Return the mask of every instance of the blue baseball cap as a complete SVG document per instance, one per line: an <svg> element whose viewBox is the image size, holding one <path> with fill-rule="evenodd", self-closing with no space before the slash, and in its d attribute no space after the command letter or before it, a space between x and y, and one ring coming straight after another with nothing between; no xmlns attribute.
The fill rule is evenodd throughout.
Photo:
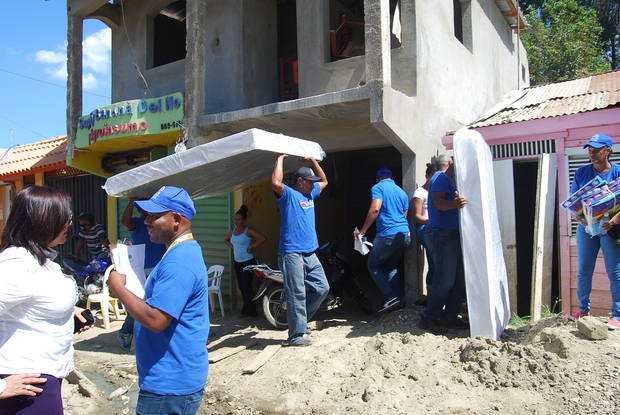
<svg viewBox="0 0 620 415"><path fill-rule="evenodd" d="M140 201L136 201L135 204L144 211L150 213L161 213L169 211L173 211L190 220L192 219L196 212L193 202L187 191L182 188L170 186L162 186L149 200Z"/></svg>
<svg viewBox="0 0 620 415"><path fill-rule="evenodd" d="M392 171L388 168L379 168L376 174L376 178L389 178L393 177L393 175Z"/></svg>
<svg viewBox="0 0 620 415"><path fill-rule="evenodd" d="M595 134L590 138L588 142L583 148L591 147L596 148L610 147L610 149L613 145L613 141L611 137L607 135L603 134Z"/></svg>

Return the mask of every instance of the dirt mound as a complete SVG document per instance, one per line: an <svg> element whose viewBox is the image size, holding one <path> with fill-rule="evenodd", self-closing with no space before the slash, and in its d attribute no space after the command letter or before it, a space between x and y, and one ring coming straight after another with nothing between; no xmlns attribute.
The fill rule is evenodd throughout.
<svg viewBox="0 0 620 415"><path fill-rule="evenodd" d="M612 332L606 341L590 341L581 336L573 323L563 318L546 319L536 324L507 330L501 341L468 338L466 331L449 332L447 336L432 335L418 329L419 309L408 309L369 319L356 314L336 316L326 314L324 328L311 333L312 346L303 348L282 348L259 370L250 376L242 374L244 368L255 359L266 345L280 343L286 336L285 332L269 330L261 321L249 326L233 319L215 330L223 341L211 349L231 348L252 339L257 345L211 365L209 379L201 414L323 414L344 413L367 414L373 413L392 414L570 414L579 413L620 414L619 386L620 380L620 333ZM103 375L113 373L117 379L134 373L125 360L116 364L103 351L96 353L88 352L90 372L102 367ZM92 360L95 355L100 359L95 365Z"/></svg>

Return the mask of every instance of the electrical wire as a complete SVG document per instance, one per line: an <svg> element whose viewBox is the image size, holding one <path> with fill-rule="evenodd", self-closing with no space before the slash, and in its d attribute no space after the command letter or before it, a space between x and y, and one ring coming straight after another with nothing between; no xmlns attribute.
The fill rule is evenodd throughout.
<svg viewBox="0 0 620 415"><path fill-rule="evenodd" d="M0 72L8 73L9 74L23 78L38 82L49 85L64 89L66 90L66 86L61 85L51 82L39 79L26 75L15 72L0 68ZM93 92L88 91L90 90L83 90L84 93L108 99L112 97L100 94Z"/></svg>
<svg viewBox="0 0 620 415"><path fill-rule="evenodd" d="M121 0L120 3L121 7L121 11L122 23L127 41L128 44L131 51L132 56L136 56L128 31L126 23L124 3L124 0ZM153 98L153 94L146 78L143 74L139 66L134 59L134 67L144 84L148 93L149 97Z"/></svg>
<svg viewBox="0 0 620 415"><path fill-rule="evenodd" d="M48 137L47 137L41 133L31 129L15 121L1 115L0 114L0 118L5 120L6 121L16 125L41 137L44 139L50 138Z"/></svg>

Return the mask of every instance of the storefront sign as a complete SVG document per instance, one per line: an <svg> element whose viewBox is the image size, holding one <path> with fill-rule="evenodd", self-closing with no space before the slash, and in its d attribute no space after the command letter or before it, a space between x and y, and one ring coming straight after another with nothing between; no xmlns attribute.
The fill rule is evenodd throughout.
<svg viewBox="0 0 620 415"><path fill-rule="evenodd" d="M99 141L129 136L158 134L181 130L184 116L183 107L183 93L174 93L162 97L149 99L125 101L96 109L89 114L79 119L76 141L76 147L80 148L87 147Z"/></svg>

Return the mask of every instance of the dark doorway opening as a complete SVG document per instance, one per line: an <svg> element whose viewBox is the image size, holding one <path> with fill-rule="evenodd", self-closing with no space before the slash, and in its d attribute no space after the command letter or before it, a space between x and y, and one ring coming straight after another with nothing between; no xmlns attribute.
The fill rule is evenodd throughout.
<svg viewBox="0 0 620 415"><path fill-rule="evenodd" d="M534 232L536 208L536 199L538 183L538 173L539 163L538 159L529 159L527 160L516 160L513 165L515 196L515 212L517 255L517 313L521 316L529 316L531 312L531 288L533 274ZM551 311L557 311L559 307L559 263L558 211L558 197L556 189L555 198L552 269L551 282L551 300L550 307Z"/></svg>

